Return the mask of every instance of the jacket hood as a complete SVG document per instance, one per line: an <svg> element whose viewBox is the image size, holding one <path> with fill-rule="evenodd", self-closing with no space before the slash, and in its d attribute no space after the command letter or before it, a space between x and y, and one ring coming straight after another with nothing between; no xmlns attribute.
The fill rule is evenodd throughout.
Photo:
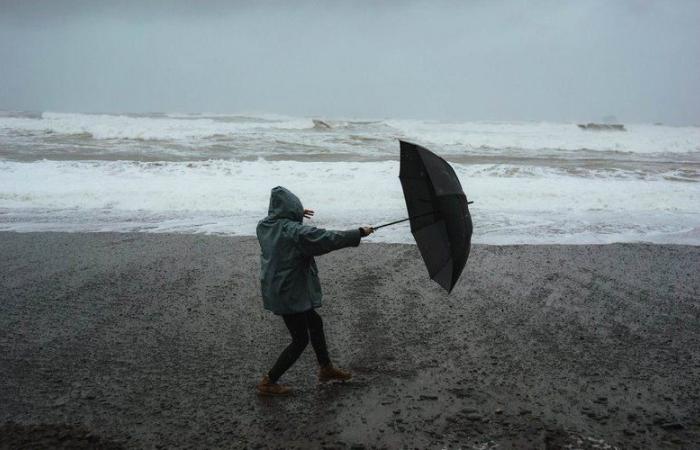
<svg viewBox="0 0 700 450"><path fill-rule="evenodd" d="M299 198L290 191L283 187L277 186L271 190L271 193L267 219L280 219L284 218L300 222L303 220L303 207Z"/></svg>

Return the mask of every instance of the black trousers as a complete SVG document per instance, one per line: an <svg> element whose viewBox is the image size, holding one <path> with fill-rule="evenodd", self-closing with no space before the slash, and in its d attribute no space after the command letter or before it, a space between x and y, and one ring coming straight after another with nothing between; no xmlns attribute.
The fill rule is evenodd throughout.
<svg viewBox="0 0 700 450"><path fill-rule="evenodd" d="M271 382L276 382L296 361L303 352L310 340L318 361L319 365L324 366L330 363L323 327L323 323L321 317L312 309L305 312L282 316L292 338L292 342L285 348L278 358L275 364L268 374Z"/></svg>

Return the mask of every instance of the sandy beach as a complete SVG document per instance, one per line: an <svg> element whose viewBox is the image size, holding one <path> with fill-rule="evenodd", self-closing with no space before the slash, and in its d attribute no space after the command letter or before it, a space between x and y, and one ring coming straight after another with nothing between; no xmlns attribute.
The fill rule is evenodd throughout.
<svg viewBox="0 0 700 450"><path fill-rule="evenodd" d="M597 246L475 246L460 282L450 296L429 280L415 245L365 244L318 258L325 299L322 309L331 355L337 365L353 371L353 382L318 386L314 356L310 348L282 380L297 389L292 399L258 398L253 387L289 340L281 319L262 309L258 283L259 251L256 238L152 234L0 233L0 448L63 446L116 448L565 448L699 448L700 440L700 247L666 245L620 244Z"/></svg>

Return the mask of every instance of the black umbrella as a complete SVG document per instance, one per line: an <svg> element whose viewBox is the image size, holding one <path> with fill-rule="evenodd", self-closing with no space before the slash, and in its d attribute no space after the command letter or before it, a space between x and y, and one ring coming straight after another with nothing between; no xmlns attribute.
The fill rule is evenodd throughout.
<svg viewBox="0 0 700 450"><path fill-rule="evenodd" d="M374 227L376 229L410 220L410 228L418 246L431 278L449 292L453 289L463 270L470 252L470 244L473 226L468 208L469 202L453 169L445 160L423 147L408 142L400 141L401 156L399 177L401 182L407 207L409 218Z"/></svg>

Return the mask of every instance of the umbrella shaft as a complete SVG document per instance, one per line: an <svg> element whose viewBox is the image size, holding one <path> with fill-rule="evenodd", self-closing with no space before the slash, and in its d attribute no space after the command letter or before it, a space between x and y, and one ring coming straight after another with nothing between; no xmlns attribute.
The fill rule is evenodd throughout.
<svg viewBox="0 0 700 450"><path fill-rule="evenodd" d="M399 223L407 221L411 219L413 219L433 214L437 213L433 211L430 212L413 216L403 219L373 227L374 230ZM475 202L471 201L470 201L466 204L471 204Z"/></svg>
<svg viewBox="0 0 700 450"><path fill-rule="evenodd" d="M407 221L411 219L412 219L429 215L433 214L435 213L431 211L431 212L426 213L409 217L407 218L392 222L373 227L374 230L399 223Z"/></svg>

